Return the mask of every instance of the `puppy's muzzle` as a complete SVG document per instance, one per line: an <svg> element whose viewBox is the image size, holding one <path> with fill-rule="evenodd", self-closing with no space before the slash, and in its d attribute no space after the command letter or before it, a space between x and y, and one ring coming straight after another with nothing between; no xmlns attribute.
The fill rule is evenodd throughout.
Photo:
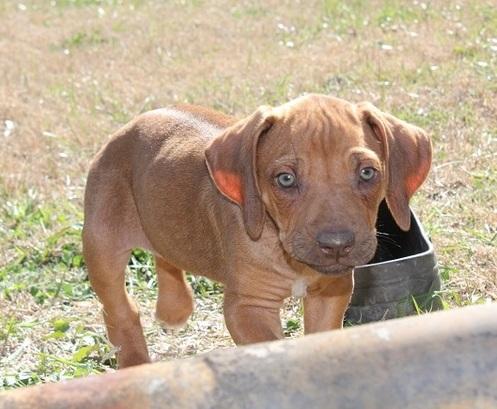
<svg viewBox="0 0 497 409"><path fill-rule="evenodd" d="M355 236L353 232L348 230L337 231L329 230L323 230L316 236L316 241L321 251L327 256L337 261L342 257L349 255L355 242Z"/></svg>

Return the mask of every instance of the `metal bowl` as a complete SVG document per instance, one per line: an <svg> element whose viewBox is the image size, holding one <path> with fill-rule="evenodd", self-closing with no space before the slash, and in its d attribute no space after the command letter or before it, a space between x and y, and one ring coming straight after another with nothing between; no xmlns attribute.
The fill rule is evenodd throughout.
<svg viewBox="0 0 497 409"><path fill-rule="evenodd" d="M356 268L354 273L355 285L351 303L346 315L347 322L354 324L401 317L416 314L422 311L431 311L442 307L440 300L435 291L440 290L440 278L438 272L438 266L432 244L417 217L411 209L411 226L409 231L404 232L397 226L384 200L380 206L377 220L378 246L375 256L370 263Z"/></svg>

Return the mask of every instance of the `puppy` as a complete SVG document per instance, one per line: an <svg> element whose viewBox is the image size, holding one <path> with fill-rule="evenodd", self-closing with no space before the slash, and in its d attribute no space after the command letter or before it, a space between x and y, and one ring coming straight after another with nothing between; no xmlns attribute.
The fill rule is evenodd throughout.
<svg viewBox="0 0 497 409"><path fill-rule="evenodd" d="M242 121L201 107L185 105L144 113L118 131L94 159L88 177L85 196L84 253L92 286L102 303L110 343L119 347L118 361L120 368L148 362L149 358L137 308L126 292L124 273L132 248L140 247L154 253L158 277L157 319L170 328L185 324L193 309L192 293L185 279L185 271L203 275L224 284L224 313L227 327L236 345L283 338L279 312L284 299L292 295L303 297L305 333L310 333L340 328L353 288L352 268L366 263L373 257L377 245L375 225L379 204L385 198L396 224L408 231L410 220L409 200L425 179L431 164L431 141L422 130L381 111L368 103L354 104L324 95L306 95L275 108L263 106Z"/></svg>

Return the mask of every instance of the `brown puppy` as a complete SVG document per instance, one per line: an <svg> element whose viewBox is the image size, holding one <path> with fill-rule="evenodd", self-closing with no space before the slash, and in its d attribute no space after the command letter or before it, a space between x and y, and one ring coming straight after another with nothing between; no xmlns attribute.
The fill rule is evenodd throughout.
<svg viewBox="0 0 497 409"><path fill-rule="evenodd" d="M136 306L126 294L124 272L132 249L140 246L155 254L158 278L157 318L167 326L175 327L185 323L193 309L192 292L185 280L184 271L204 275L225 284L224 309L226 324L235 342L241 344L278 339L282 337L279 313L283 300L291 295L304 297L304 320L306 333L340 328L353 288L352 268L370 261L376 249L375 222L380 201L385 198L398 225L405 230L409 228L409 199L426 178L431 162L431 142L422 130L382 112L367 103L355 104L322 95L307 95L276 108L262 107L241 121L200 107L186 106L156 110L141 115L117 132L96 157L89 173L85 198L84 252L92 285L104 307L104 316L110 341L119 348L119 366L124 367L150 361Z"/></svg>

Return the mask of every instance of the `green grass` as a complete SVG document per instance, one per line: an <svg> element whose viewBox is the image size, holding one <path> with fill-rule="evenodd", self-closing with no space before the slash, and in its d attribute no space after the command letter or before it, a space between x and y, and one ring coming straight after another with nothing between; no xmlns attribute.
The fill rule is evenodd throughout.
<svg viewBox="0 0 497 409"><path fill-rule="evenodd" d="M60 46L63 49L75 49L80 47L89 46L97 46L108 42L109 40L103 36L101 32L97 30L87 32L85 31L79 31L73 34L62 42Z"/></svg>
<svg viewBox="0 0 497 409"><path fill-rule="evenodd" d="M6 303L20 301L35 308L61 311L54 316L39 314L35 319L13 308L0 318L0 388L12 388L79 377L103 372L116 367L114 352L110 349L104 333L86 325L85 318L73 312L65 313L66 306L94 299L85 268L81 250L82 213L69 203L47 203L42 201L34 190L21 195L20 200L5 200L0 208L1 220L0 241L11 244L7 262L0 267L0 300ZM155 297L157 284L153 259L149 253L136 249L129 260L127 282L128 290L141 298ZM222 296L222 286L205 278L188 275L188 280L196 297L201 299L206 297L218 299ZM31 353L32 345L26 343L26 334L40 331L44 333L36 341L43 346ZM30 353L30 368L19 371L16 365L16 357L22 353ZM1 353L9 343L17 345L13 353ZM44 343L51 344L56 351L43 348ZM37 237L36 244L31 240Z"/></svg>
<svg viewBox="0 0 497 409"><path fill-rule="evenodd" d="M125 0L127 1L119 0L55 0L51 2L52 6L61 8L70 7L93 7L98 6L102 7L105 6L110 7L119 5L123 4L132 5L136 6L144 2L141 0Z"/></svg>

